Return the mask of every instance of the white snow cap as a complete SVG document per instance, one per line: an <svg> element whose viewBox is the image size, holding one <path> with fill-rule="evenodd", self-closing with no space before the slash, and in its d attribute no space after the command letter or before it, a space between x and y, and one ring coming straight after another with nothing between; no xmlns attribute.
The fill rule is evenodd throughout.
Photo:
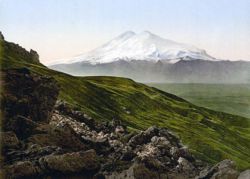
<svg viewBox="0 0 250 179"><path fill-rule="evenodd" d="M162 38L148 31L144 31L137 34L131 31L127 31L102 46L82 55L72 58L68 63L80 62L84 62L94 64L104 63L108 63L120 60L124 60L128 61L133 60L145 60L152 61L165 60L170 62L179 59L183 58L187 60L193 59L210 60L216 60L207 54L205 50L199 49L191 45L184 44L175 42L174 41Z"/></svg>

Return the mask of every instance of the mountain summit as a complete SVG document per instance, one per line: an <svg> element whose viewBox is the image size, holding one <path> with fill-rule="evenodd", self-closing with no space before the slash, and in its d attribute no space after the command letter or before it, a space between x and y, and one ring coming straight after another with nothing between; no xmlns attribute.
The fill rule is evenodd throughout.
<svg viewBox="0 0 250 179"><path fill-rule="evenodd" d="M128 32L123 33L117 37L105 44L89 52L79 56L73 58L67 63L81 62L85 62L89 63L94 64L108 63L120 60L124 60L128 61L135 60L144 60L151 61L166 60L168 61L182 59L193 59L210 60L214 60L214 58L210 56L203 50L195 47L191 45L179 43L174 41L162 38L148 31L144 31L137 34L131 31L126 31Z"/></svg>

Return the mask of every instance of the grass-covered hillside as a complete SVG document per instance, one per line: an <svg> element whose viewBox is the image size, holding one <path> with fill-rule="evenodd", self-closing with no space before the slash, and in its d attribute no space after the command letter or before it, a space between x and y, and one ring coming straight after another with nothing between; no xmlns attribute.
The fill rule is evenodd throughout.
<svg viewBox="0 0 250 179"><path fill-rule="evenodd" d="M152 86L164 91L174 94L183 98L197 105L201 106L218 111L221 111L250 118L250 84L190 84L156 83L150 83L149 86Z"/></svg>
<svg viewBox="0 0 250 179"><path fill-rule="evenodd" d="M169 128L180 137L184 144L188 146L194 154L204 160L214 163L225 158L229 158L235 161L240 169L246 168L250 168L250 120L246 118L227 114L221 112L217 112L196 106L176 96L145 85L138 83L126 78L110 77L75 77L62 73L51 70L36 62L25 60L26 56L18 55L16 48L6 48L7 42L2 41L1 54L1 65L3 69L11 68L28 67L32 72L55 77L60 85L61 89L59 98L65 100L73 106L83 111L97 120L110 120L117 119L121 120L128 125L131 130L144 129L152 125L156 125Z"/></svg>

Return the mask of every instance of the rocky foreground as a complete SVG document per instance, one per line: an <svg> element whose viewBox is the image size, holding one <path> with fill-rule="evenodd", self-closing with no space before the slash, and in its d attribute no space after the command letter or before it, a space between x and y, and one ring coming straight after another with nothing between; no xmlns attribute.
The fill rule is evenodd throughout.
<svg viewBox="0 0 250 179"><path fill-rule="evenodd" d="M129 132L121 122L116 120L105 122L96 121L82 112L72 108L71 105L59 100L58 97L60 88L53 78L32 74L27 68L2 71L2 78L3 90L1 97L1 109L3 117L2 124L3 129L1 134L2 138L1 174L2 178L80 178L135 179L147 178L154 179L184 178L211 179L223 178L228 179L250 179L250 170L239 173L235 168L234 162L229 160L225 160L213 166L209 166L204 162L197 160L180 141L179 139L166 128L160 128L153 126L144 131L136 132Z"/></svg>

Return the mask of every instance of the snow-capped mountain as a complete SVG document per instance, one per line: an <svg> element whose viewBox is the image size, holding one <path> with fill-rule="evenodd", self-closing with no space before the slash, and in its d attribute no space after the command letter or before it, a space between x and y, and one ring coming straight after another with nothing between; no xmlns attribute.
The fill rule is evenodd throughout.
<svg viewBox="0 0 250 179"><path fill-rule="evenodd" d="M127 31L102 46L82 55L73 58L67 61L69 63L82 62L86 62L91 64L95 64L108 63L120 60L124 60L128 61L135 60L139 60L156 61L160 60L175 61L179 59L193 59L210 60L214 60L214 58L210 56L203 50L190 45L179 43L173 41L162 38L150 32L146 31L137 34L131 31Z"/></svg>
<svg viewBox="0 0 250 179"><path fill-rule="evenodd" d="M165 39L146 31L138 34L128 31L115 38L102 46L82 55L67 60L67 63L63 63L50 66L50 68L77 76L115 76L131 78L131 79L142 82L146 82L201 83L250 83L250 62L236 61L235 62L216 59L210 56L203 50L190 45L179 43Z"/></svg>

